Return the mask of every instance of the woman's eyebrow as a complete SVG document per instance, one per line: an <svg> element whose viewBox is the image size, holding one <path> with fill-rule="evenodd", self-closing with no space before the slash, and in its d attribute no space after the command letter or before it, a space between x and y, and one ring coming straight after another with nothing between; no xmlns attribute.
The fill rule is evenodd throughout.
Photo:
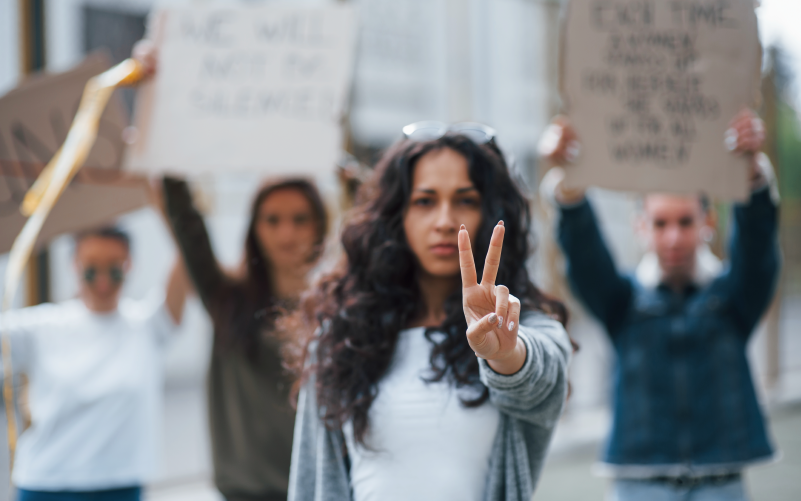
<svg viewBox="0 0 801 501"><path fill-rule="evenodd" d="M465 187L457 189L455 193L460 194L472 191L477 191L476 187L470 186L469 187ZM435 194L437 193L435 189L427 188L417 188L413 191L429 194Z"/></svg>

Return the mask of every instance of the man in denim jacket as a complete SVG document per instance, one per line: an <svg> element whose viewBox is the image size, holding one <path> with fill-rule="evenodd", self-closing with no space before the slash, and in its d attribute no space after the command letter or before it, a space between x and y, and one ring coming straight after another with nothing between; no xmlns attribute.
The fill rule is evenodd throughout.
<svg viewBox="0 0 801 501"><path fill-rule="evenodd" d="M729 266L722 267L704 243L711 219L703 197L653 194L644 197L641 229L651 248L633 277L619 274L601 235L593 209L582 193L561 188L562 169L553 169L543 181L543 191L550 191L561 210L557 236L567 258L567 274L573 290L609 333L617 358L614 373L614 422L602 457L602 469L615 479L609 494L611 500L747 500L741 477L742 468L774 457L745 355L748 340L771 301L780 265L777 237L777 194L769 161L759 151L764 140L763 124L751 111L744 111L735 118L726 140L733 153L752 157L750 200L734 207ZM567 165L580 146L567 120L556 119L540 149L556 165Z"/></svg>

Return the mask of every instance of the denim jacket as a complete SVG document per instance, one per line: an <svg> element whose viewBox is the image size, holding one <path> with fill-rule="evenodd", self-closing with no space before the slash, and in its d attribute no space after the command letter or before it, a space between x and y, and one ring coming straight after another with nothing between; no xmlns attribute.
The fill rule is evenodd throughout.
<svg viewBox="0 0 801 501"><path fill-rule="evenodd" d="M780 264L777 236L777 210L767 188L752 193L749 203L734 207L730 261L722 273L704 285L694 284L680 294L662 285L649 286L619 273L600 233L594 213L588 201L562 209L557 235L567 259L569 281L575 293L604 325L612 341L617 358L613 378L614 391L613 424L602 458L604 469L618 477L647 477L663 475L701 475L738 471L746 464L772 458L773 452L753 384L746 355L747 341L772 298Z"/></svg>

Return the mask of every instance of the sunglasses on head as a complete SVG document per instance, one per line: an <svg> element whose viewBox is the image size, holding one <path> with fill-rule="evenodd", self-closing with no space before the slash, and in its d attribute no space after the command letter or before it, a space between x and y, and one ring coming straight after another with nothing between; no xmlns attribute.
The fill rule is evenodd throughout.
<svg viewBox="0 0 801 501"><path fill-rule="evenodd" d="M124 278L124 269L120 266L111 266L104 270L93 266L83 269L83 280L88 284L93 284L101 273L107 273L109 278L113 284L121 284Z"/></svg>
<svg viewBox="0 0 801 501"><path fill-rule="evenodd" d="M411 141L420 142L429 141L439 139L448 134L459 135L464 136L479 145L484 144L493 143L497 133L493 128L483 124L472 122L463 122L450 125L442 122L434 121L422 121L406 125L402 130L405 137Z"/></svg>

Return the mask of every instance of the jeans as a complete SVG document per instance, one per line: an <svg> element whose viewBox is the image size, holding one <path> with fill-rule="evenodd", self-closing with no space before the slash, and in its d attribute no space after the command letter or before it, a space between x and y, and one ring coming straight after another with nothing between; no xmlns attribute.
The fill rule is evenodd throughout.
<svg viewBox="0 0 801 501"><path fill-rule="evenodd" d="M676 487L667 483L645 480L616 479L612 484L607 501L740 501L748 501L748 497L742 480L734 480L720 484L708 484L691 487Z"/></svg>
<svg viewBox="0 0 801 501"><path fill-rule="evenodd" d="M17 501L141 501L141 486L134 487L115 489L91 491L38 491L19 489L18 494Z"/></svg>

